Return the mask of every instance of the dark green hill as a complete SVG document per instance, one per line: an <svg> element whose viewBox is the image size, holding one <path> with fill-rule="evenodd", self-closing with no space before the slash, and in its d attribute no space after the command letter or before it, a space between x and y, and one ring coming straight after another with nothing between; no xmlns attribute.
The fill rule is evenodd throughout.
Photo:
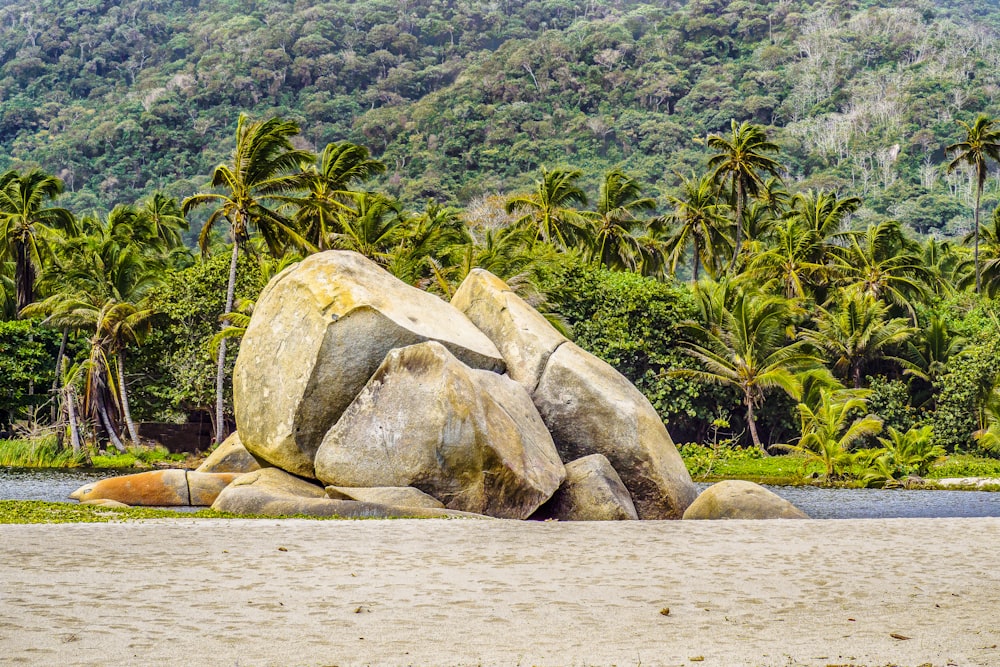
<svg viewBox="0 0 1000 667"><path fill-rule="evenodd" d="M674 185L674 173L702 167L699 138L737 118L772 126L795 187L833 187L865 196L871 210L904 219L920 232L960 233L967 223L968 176L944 174L944 146L958 138L957 118L971 119L978 112L1000 115L1000 9L987 2L910 0L901 2L695 0L688 2L387 0L267 2L152 0L0 0L0 169L37 163L66 180L70 206L80 209L130 201L158 186L181 197L203 184L208 171L228 153L238 111L295 118L303 127L302 141L311 149L342 138L366 144L390 166L385 187L411 202L431 197L466 202L482 193L517 188L542 164L569 163L582 168L593 181L610 165L623 164L663 190ZM985 203L996 204L998 183L991 178Z"/></svg>

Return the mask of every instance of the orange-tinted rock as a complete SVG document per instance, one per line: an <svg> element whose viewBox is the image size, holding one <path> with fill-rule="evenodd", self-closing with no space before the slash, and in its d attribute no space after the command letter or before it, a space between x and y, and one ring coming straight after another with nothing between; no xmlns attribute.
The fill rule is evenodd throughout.
<svg viewBox="0 0 1000 667"><path fill-rule="evenodd" d="M81 502L103 499L115 501L134 506L186 506L190 505L205 506L211 505L222 490L239 475L235 473L190 473L185 470L172 469L146 472L106 479L84 485L68 496Z"/></svg>
<svg viewBox="0 0 1000 667"><path fill-rule="evenodd" d="M227 486L242 473L211 473L189 472L187 478L190 497L190 506L211 506L222 491Z"/></svg>

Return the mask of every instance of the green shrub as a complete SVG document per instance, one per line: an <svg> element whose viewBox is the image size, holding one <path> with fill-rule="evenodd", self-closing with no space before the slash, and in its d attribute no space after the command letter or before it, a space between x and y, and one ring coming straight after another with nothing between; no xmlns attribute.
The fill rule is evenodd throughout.
<svg viewBox="0 0 1000 667"><path fill-rule="evenodd" d="M85 465L88 461L86 452L74 454L72 450L59 448L55 435L42 438L27 440L0 440L0 466L11 467L40 468L54 468L77 467Z"/></svg>

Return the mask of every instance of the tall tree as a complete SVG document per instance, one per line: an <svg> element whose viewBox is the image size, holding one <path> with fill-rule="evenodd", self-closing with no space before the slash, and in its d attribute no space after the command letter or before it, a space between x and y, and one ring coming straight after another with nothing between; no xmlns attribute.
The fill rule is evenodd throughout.
<svg viewBox="0 0 1000 667"><path fill-rule="evenodd" d="M588 260L614 270L636 270L642 264L642 245L634 234L644 225L637 216L642 213L652 211L655 207L655 199L643 197L640 183L619 169L613 169L605 174L601 187L596 211L584 215L591 224L585 250Z"/></svg>
<svg viewBox="0 0 1000 667"><path fill-rule="evenodd" d="M687 343L685 351L701 363L702 368L673 370L672 375L733 387L742 394L747 423L754 445L766 454L766 450L758 435L755 411L763 402L768 390L779 388L795 399L799 399L803 390L796 373L819 364L819 360L806 352L802 341L789 342L785 333L790 307L785 299L745 291L738 294L731 308L722 307L718 326L690 325L697 341Z"/></svg>
<svg viewBox="0 0 1000 667"><path fill-rule="evenodd" d="M21 310L34 300L36 278L48 253L47 244L54 232L73 232L74 220L70 212L63 208L45 205L62 193L63 186L60 180L39 170L34 170L24 174L13 171L0 175L0 257L14 260L17 311Z"/></svg>
<svg viewBox="0 0 1000 667"><path fill-rule="evenodd" d="M236 144L230 163L217 166L213 172L211 186L223 191L198 193L183 200L182 210L185 215L197 207L215 204L215 208L206 221L199 237L199 242L204 252L208 247L213 226L225 219L229 224L230 235L233 242L225 308L225 314L233 311L237 264L239 250L254 229L262 236L272 255L280 257L289 243L303 247L311 246L286 218L270 205L272 199L298 188L303 183L299 165L313 160L312 153L294 148L290 138L300 133L297 124L274 117L264 121L252 121L244 114L240 114L236 130ZM226 343L224 338L219 345L216 384L216 443L221 443L226 436L224 390ZM229 327L229 321L223 321L222 328Z"/></svg>
<svg viewBox="0 0 1000 667"><path fill-rule="evenodd" d="M522 212L521 217L514 223L532 229L535 233L536 239L565 248L575 246L580 237L584 224L584 220L576 206L587 206L587 196L577 182L583 173L577 169L556 168L551 171L542 166L541 171L542 178L537 182L535 192L527 195L514 196L506 202L507 213Z"/></svg>
<svg viewBox="0 0 1000 667"><path fill-rule="evenodd" d="M765 154L779 152L779 146L767 140L765 131L760 127L745 121L739 124L732 120L730 133L726 136L711 134L707 140L708 146L719 152L707 162L714 180L721 185L730 184L735 212L735 237L734 252L730 268L735 267L742 245L744 228L743 219L748 197L755 196L762 190L765 184L763 173L780 176L781 163Z"/></svg>
<svg viewBox="0 0 1000 667"><path fill-rule="evenodd" d="M968 165L974 170L976 181L976 189L974 219L974 228L975 244L974 257L976 273L975 289L978 295L981 290L981 268L979 260L979 243L981 199L988 171L988 160L1000 161L1000 132L996 120L980 114L971 126L961 120L957 121L965 131L964 139L947 147L947 152L956 154L947 167L949 174L962 165Z"/></svg>
<svg viewBox="0 0 1000 667"><path fill-rule="evenodd" d="M698 283L701 265L707 266L711 275L715 276L718 272L717 259L719 252L728 249L731 242L722 230L724 218L714 185L714 178L709 174L698 179L693 173L689 178L682 177L681 196L667 195L666 200L673 209L664 220L673 228L666 240L667 263L672 274L676 273L677 266L689 248L692 255L692 281Z"/></svg>

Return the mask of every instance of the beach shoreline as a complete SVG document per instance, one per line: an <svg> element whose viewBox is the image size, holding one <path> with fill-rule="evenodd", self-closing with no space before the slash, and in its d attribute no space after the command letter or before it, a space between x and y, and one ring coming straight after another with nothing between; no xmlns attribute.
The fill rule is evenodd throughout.
<svg viewBox="0 0 1000 667"><path fill-rule="evenodd" d="M561 523L450 520L334 521L282 520L152 520L126 524L0 525L0 655L11 665L715 665L870 665L1000 665L1000 574L994 564L1000 549L1000 518L771 521Z"/></svg>

